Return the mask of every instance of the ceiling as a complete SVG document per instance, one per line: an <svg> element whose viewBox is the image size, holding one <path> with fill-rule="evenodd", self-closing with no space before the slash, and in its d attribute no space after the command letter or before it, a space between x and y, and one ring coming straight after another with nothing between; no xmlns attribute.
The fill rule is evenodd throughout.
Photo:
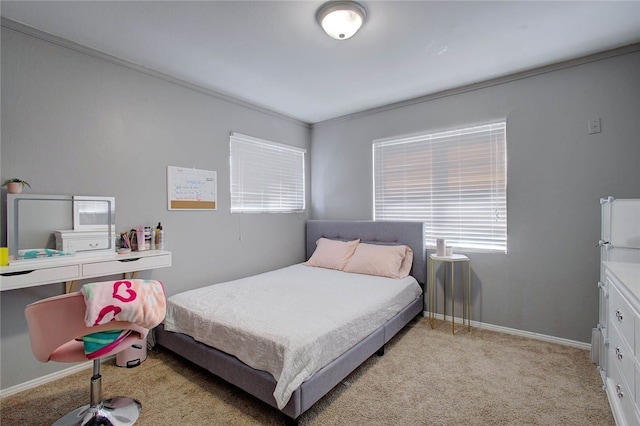
<svg viewBox="0 0 640 426"><path fill-rule="evenodd" d="M341 42L325 35L315 20L316 11L324 1L9 1L0 2L0 13L4 17L215 92L309 123L313 123L555 63L634 43L640 42L640 1L383 1L361 0L368 12L367 22L353 38Z"/></svg>

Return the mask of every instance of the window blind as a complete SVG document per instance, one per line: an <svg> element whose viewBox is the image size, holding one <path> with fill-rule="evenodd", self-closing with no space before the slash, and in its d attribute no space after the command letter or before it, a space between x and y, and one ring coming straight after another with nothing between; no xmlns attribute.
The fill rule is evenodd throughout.
<svg viewBox="0 0 640 426"><path fill-rule="evenodd" d="M305 183L304 156L307 150L232 132L230 136L230 150L231 212L298 212L305 210Z"/></svg>
<svg viewBox="0 0 640 426"><path fill-rule="evenodd" d="M461 248L506 252L507 243L506 164L506 121L437 133L416 135L373 141L374 220L413 220L425 222L427 246L435 246L435 238L443 238L454 247Z"/></svg>

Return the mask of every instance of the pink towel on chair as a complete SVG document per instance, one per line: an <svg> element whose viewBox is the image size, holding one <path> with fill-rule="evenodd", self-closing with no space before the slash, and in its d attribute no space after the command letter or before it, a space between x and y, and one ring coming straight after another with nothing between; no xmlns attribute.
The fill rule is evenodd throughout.
<svg viewBox="0 0 640 426"><path fill-rule="evenodd" d="M85 323L88 327L104 324L114 320L131 322L141 327L150 329L159 324L165 318L166 302L163 284L159 281L151 280L132 279L85 284L80 290L84 297L86 306Z"/></svg>

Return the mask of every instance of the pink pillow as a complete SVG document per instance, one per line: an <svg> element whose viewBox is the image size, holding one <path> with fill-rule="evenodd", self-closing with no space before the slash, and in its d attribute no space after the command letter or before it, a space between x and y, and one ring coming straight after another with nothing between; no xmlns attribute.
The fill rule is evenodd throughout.
<svg viewBox="0 0 640 426"><path fill-rule="evenodd" d="M390 246L361 243L357 247L353 255L344 269L345 272L351 272L393 278L403 278L409 275L412 266L413 254L411 247L403 245Z"/></svg>
<svg viewBox="0 0 640 426"><path fill-rule="evenodd" d="M316 243L316 248L310 259L305 264L308 266L312 266L340 270L342 271L353 254L360 241L359 239L347 242L323 238L319 238Z"/></svg>

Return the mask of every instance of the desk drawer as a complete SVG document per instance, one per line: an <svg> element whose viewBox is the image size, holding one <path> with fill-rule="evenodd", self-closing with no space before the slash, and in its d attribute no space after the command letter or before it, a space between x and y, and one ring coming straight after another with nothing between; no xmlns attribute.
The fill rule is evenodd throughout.
<svg viewBox="0 0 640 426"><path fill-rule="evenodd" d="M164 254L164 255L141 257L137 258L133 257L125 259L116 259L106 262L86 263L82 265L82 274L83 278L112 275L121 273L139 271L158 268L167 267L171 266L171 254Z"/></svg>
<svg viewBox="0 0 640 426"><path fill-rule="evenodd" d="M34 270L15 272L10 275L4 275L0 277L0 285L2 290L9 290L15 288L22 288L40 285L40 284L62 282L76 280L79 278L79 265L69 265L65 266L38 269Z"/></svg>

